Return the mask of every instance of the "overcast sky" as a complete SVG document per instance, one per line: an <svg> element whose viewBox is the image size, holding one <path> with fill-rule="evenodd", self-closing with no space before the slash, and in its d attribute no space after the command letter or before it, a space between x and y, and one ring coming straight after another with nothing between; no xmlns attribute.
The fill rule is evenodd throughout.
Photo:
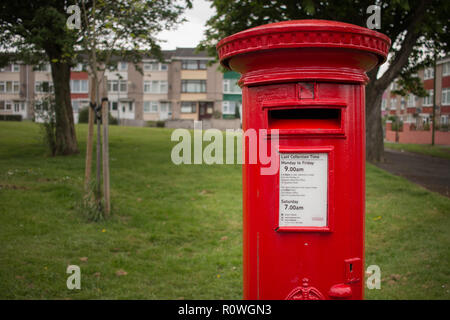
<svg viewBox="0 0 450 320"><path fill-rule="evenodd" d="M176 30L170 31L164 31L159 34L159 39L167 41L160 44L163 50L172 50L178 47L195 47L202 40L206 21L216 12L210 6L211 2L207 2L204 0L193 0L193 9L187 10L184 16L188 20L179 26Z"/></svg>

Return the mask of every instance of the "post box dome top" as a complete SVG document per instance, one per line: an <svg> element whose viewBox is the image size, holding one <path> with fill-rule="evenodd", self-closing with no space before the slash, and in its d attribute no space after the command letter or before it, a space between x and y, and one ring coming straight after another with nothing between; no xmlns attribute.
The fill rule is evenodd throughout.
<svg viewBox="0 0 450 320"><path fill-rule="evenodd" d="M382 64L386 59L391 42L387 36L381 33L355 25L336 21L306 19L308 20L294 20L268 24L248 29L232 35L221 40L216 46L221 64L225 67L229 69L229 60L234 56L258 51L291 48L338 48L369 52L375 54L378 58L378 64Z"/></svg>

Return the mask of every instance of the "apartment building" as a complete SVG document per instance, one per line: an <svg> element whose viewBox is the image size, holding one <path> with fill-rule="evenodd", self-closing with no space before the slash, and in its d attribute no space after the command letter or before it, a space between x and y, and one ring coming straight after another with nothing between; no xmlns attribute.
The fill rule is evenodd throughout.
<svg viewBox="0 0 450 320"><path fill-rule="evenodd" d="M207 56L205 52L200 53L196 53L194 48L178 48L172 53L168 76L169 86L169 97L172 107L172 119L188 119L199 120L211 118L216 110L220 112L221 108L222 94L222 81L223 75L218 69L218 63L210 65L209 62L214 59Z"/></svg>
<svg viewBox="0 0 450 320"><path fill-rule="evenodd" d="M87 65L79 63L71 71L71 78L70 82L71 94L71 98L72 106L74 114L74 120L77 124L78 120L78 116L80 109L88 106L90 101L89 96L89 76L87 70Z"/></svg>
<svg viewBox="0 0 450 320"><path fill-rule="evenodd" d="M144 57L142 61L137 67L132 63L118 60L113 68L109 68L105 73L109 108L112 116L120 120L138 120L138 124L147 121L162 121L170 119L184 119L201 120L213 117L234 118L237 106L242 114L242 97L241 90L237 85L239 74L232 72L221 73L218 63L212 63L213 58L207 56L205 52L196 52L194 48L178 48L175 50L163 51L163 63L151 57ZM24 119L33 119L40 122L39 111L45 109L41 102L47 96L53 92L53 86L50 65L46 64L41 67L13 64L0 70L0 114L21 114ZM72 69L70 82L71 92L71 98L75 121L77 122L79 109L89 106L89 88L90 82L86 64L79 64Z"/></svg>
<svg viewBox="0 0 450 320"><path fill-rule="evenodd" d="M242 91L237 83L240 77L240 74L232 71L228 71L223 74L223 93L222 110L222 114L224 119L235 118L236 114L236 107L239 111L239 115L242 115Z"/></svg>
<svg viewBox="0 0 450 320"><path fill-rule="evenodd" d="M406 98L395 94L391 92L397 89L397 85L395 81L390 84L389 88L385 91L383 95L381 111L383 115L396 116L405 123L413 123L418 127L422 127L431 121L433 110L434 78L436 76L436 123L441 126L448 126L450 113L450 55L445 58L437 61L436 75L434 73L434 67L426 68L418 71L417 76L423 81L423 85L429 96L422 98L418 97L411 93Z"/></svg>
<svg viewBox="0 0 450 320"><path fill-rule="evenodd" d="M138 103L138 113L136 116L137 119L141 119L147 121L163 121L172 118L172 103L169 97L169 72L171 55L172 51L163 52L164 62L160 62L157 60L150 57L144 58L140 66L143 71L143 80L136 79L136 81L142 81L142 99Z"/></svg>
<svg viewBox="0 0 450 320"><path fill-rule="evenodd" d="M32 73L29 66L14 64L9 65L0 69L0 114L17 114L22 115L23 119L29 116L28 104L29 106L29 97L34 91L30 89L29 83L34 83L34 79L32 79Z"/></svg>

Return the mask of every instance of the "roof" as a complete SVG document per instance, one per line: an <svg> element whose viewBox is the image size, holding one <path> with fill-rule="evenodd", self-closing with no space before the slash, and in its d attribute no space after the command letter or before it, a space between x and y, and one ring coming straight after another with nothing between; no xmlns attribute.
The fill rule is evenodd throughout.
<svg viewBox="0 0 450 320"><path fill-rule="evenodd" d="M197 53L196 48L187 48L189 47L179 48L177 47L172 56L172 58L206 58L210 58L208 55L206 51L202 51L198 52Z"/></svg>

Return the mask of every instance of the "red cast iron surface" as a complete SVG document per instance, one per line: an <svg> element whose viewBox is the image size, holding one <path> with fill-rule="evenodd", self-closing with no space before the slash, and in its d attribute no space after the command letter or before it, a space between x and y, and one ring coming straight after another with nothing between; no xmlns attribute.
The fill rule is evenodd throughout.
<svg viewBox="0 0 450 320"><path fill-rule="evenodd" d="M247 164L250 149L246 146L243 170L243 255L244 299L363 299L364 282L364 215L365 193L365 108L364 85L367 80L366 72L385 61L390 45L390 39L375 31L344 23L320 20L301 20L270 24L250 29L225 38L216 46L223 66L241 73L240 83L243 90L243 129L269 129L267 144L271 138L271 130L279 129L280 137L278 152L328 153L327 227L278 227L279 202L279 173L272 175L261 175L260 164ZM273 110L293 110L306 109L331 113L338 116L311 119L275 118L271 116Z"/></svg>

